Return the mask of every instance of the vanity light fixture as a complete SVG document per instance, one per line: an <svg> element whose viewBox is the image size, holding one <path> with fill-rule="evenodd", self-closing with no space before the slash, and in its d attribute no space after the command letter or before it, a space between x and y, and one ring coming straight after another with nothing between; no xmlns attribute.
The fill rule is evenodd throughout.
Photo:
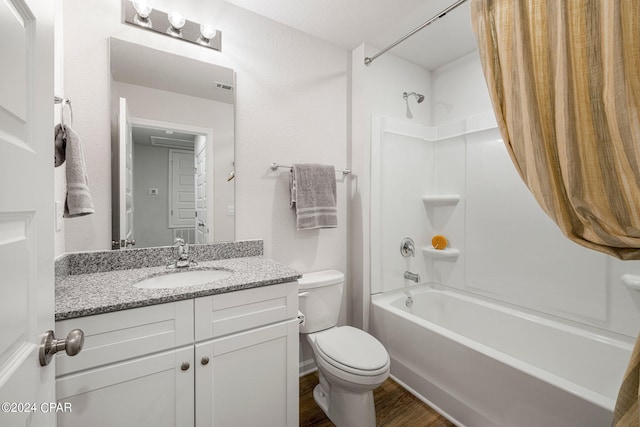
<svg viewBox="0 0 640 427"><path fill-rule="evenodd" d="M133 0L122 0L123 22L145 29L200 45L217 51L221 51L221 43L222 33L210 24L201 24L185 19L184 15L178 11L172 11L168 13L153 8L149 0L131 1Z"/></svg>

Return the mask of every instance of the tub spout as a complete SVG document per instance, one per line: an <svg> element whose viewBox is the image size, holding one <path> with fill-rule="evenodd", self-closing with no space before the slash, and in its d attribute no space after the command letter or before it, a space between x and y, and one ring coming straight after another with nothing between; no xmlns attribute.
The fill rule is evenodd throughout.
<svg viewBox="0 0 640 427"><path fill-rule="evenodd" d="M405 271L404 274L404 278L410 280L415 281L413 282L419 283L420 281L420 275L416 273L413 273L409 271Z"/></svg>

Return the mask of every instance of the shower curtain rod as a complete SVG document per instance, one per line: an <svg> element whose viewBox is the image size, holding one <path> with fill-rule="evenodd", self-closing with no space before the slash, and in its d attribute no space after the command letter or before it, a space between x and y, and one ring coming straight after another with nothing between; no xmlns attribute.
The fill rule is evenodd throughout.
<svg viewBox="0 0 640 427"><path fill-rule="evenodd" d="M366 57L364 60L365 65L369 66L373 61L394 47L401 43L415 34L424 28L428 26L437 20L443 17L448 13L459 6L468 0L459 0L454 3L427 21L403 37L392 44L383 49L374 55L370 57Z"/></svg>

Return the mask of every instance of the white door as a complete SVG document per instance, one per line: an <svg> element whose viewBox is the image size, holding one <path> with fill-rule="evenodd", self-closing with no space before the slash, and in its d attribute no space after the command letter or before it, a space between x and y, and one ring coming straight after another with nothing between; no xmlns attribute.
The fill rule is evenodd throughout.
<svg viewBox="0 0 640 427"><path fill-rule="evenodd" d="M171 174L170 183L170 228L193 228L195 224L195 198L194 177L195 173L194 162L194 153L190 151L169 150Z"/></svg>
<svg viewBox="0 0 640 427"><path fill-rule="evenodd" d="M0 272L0 351L0 426L55 426L55 415L44 411L42 405L54 401L54 365L40 367L38 351L43 332L54 327L54 270L53 143L53 2L49 0L4 0L0 5L0 53L2 68L0 75ZM27 401L36 405L27 407Z"/></svg>
<svg viewBox="0 0 640 427"><path fill-rule="evenodd" d="M133 197L133 155L132 126L126 98L120 98L119 107L119 136L118 159L118 185L119 189L118 196L119 228L119 234L117 239L120 244L120 248L125 248L135 243L133 235L133 216L134 212Z"/></svg>
<svg viewBox="0 0 640 427"><path fill-rule="evenodd" d="M208 243L209 225L207 222L207 203L206 156L206 137L202 135L196 135L194 147L195 159L195 189L196 199L195 203L196 213L196 243L201 244Z"/></svg>

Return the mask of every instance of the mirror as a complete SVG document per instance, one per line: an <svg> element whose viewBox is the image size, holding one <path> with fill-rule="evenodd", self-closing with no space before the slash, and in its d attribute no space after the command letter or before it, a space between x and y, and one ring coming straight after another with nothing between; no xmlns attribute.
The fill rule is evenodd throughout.
<svg viewBox="0 0 640 427"><path fill-rule="evenodd" d="M112 136L112 248L167 246L173 244L176 238L182 238L187 243L206 243L234 240L234 101L235 75L233 70L124 41L110 38Z"/></svg>

